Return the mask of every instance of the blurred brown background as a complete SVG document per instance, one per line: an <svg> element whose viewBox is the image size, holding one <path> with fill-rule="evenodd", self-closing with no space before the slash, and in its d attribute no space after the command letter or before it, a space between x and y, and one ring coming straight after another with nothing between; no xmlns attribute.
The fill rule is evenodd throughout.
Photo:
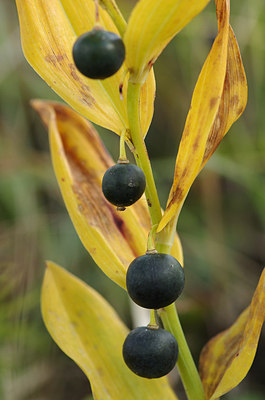
<svg viewBox="0 0 265 400"><path fill-rule="evenodd" d="M89 400L89 383L79 368L60 351L50 338L41 320L39 301L45 259L52 259L82 278L101 293L117 310L125 322L131 327L129 306L126 293L109 281L95 265L80 243L66 212L52 171L46 131L29 105L31 98L57 99L57 97L29 66L23 56L20 44L18 22L14 1L0 0L0 260L0 400ZM265 2L261 0L231 0L231 22L240 46L249 86L249 99L247 108L240 120L233 126L216 153L196 181L185 203L179 223L179 231L184 249L187 282L185 292L178 304L180 315L188 340L197 361L201 349L208 339L229 326L249 303L265 261L265 23ZM147 143L161 200L164 207L172 180L174 164L178 145L196 80L216 33L214 1L170 43L156 64L157 94L154 119L147 139ZM239 387L223 398L229 400L265 400L265 338L263 333L254 364L247 377ZM116 160L118 151L118 140L114 134L99 129L102 138ZM127 17L135 1L123 0L117 2ZM182 397L181 384L173 379L173 383Z"/></svg>

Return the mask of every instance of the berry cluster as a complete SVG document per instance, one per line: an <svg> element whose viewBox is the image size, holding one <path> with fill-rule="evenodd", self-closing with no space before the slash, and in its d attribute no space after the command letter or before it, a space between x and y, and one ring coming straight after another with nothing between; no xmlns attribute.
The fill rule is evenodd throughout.
<svg viewBox="0 0 265 400"><path fill-rule="evenodd" d="M142 307L150 309L158 309L167 306L175 301L179 296L183 290L185 278L183 269L177 260L170 255L151 251L135 259L129 266L126 277L126 284L129 295L133 301ZM155 325L149 325L146 327L139 327L130 332L125 341L123 347L123 358L128 367L136 374L142 377L149 378L158 378L165 375L170 372L175 365L178 357L178 345L174 336L169 332ZM126 164L117 164L107 170L103 178L102 185L102 189L105 196L111 203L119 207L129 206L139 199L145 188L145 178L142 170L136 166L124 163Z"/></svg>
<svg viewBox="0 0 265 400"><path fill-rule="evenodd" d="M158 309L166 306L174 302L179 296L183 290L185 278L183 269L177 260L169 254L148 252L144 255L136 258L130 265L127 272L126 282L128 293L134 302L142 307L150 309ZM178 345L176 339L172 334L165 330L156 326L149 325L148 327L142 327L134 329L127 337L124 343L123 350L123 356L127 365L132 371L141 376L147 378L157 378L165 375L170 372L177 362L178 354Z"/></svg>
<svg viewBox="0 0 265 400"><path fill-rule="evenodd" d="M147 252L146 254L136 258L130 265L127 272L126 281L128 293L132 300L142 307L155 310L167 306L175 301L182 292L185 280L183 269L177 260L170 255L154 252ZM123 355L125 363L137 375L147 378L158 378L170 372L175 365L178 357L178 345L174 336L170 332L150 323L147 327L138 327L130 332L123 345ZM73 56L76 66L81 73L92 79L104 79L111 76L119 70L125 58L125 48L121 38L114 33L96 27L91 31L84 34L78 38L73 47ZM130 164L123 156L118 163L107 170L102 180L102 191L108 201L122 210L136 202L143 194L146 184L144 173L138 166Z"/></svg>

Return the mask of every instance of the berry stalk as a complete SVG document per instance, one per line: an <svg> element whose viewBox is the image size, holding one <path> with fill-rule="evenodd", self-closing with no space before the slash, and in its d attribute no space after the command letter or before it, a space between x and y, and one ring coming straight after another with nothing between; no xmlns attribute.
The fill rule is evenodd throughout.
<svg viewBox="0 0 265 400"><path fill-rule="evenodd" d="M156 310L152 309L150 311L150 321L148 326L154 329L158 329L159 327L156 321L156 318L155 311Z"/></svg>
<svg viewBox="0 0 265 400"><path fill-rule="evenodd" d="M118 162L124 161L122 162L128 162L126 154L125 143L126 128L125 130L124 128L120 136L120 149Z"/></svg>

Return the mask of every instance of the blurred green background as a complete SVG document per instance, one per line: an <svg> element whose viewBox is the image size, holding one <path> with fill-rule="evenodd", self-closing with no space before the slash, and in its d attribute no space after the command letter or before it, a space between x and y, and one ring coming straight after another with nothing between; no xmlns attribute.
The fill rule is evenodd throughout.
<svg viewBox="0 0 265 400"><path fill-rule="evenodd" d="M54 99L58 98L29 66L23 56L20 44L18 22L14 1L0 0L0 7L0 261L0 400L88 400L90 391L88 381L79 368L60 351L50 338L41 320L39 298L46 259L51 259L65 267L97 289L117 310L125 322L131 326L129 303L125 292L112 283L95 265L80 243L67 214L52 170L46 131L29 105L31 98ZM231 0L231 22L239 43L248 80L249 98L247 109L225 138L216 153L193 185L182 212L179 223L179 231L184 250L187 282L185 292L178 303L180 315L187 338L196 360L203 345L214 335L228 327L249 303L265 261L265 22L265 0ZM215 10L213 0L204 11L173 40L156 63L157 94L153 122L147 138L147 143L162 204L165 206L172 179L178 145L196 80L216 33ZM253 367L245 380L224 399L231 400L265 400L265 338L263 333ZM114 134L98 129L112 156L117 159L118 141ZM123 0L117 2L127 17L135 1ZM170 377L181 399L185 399L178 377Z"/></svg>

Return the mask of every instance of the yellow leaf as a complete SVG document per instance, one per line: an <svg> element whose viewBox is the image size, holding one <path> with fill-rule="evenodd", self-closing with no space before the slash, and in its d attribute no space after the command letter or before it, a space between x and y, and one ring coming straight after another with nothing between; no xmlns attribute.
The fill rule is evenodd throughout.
<svg viewBox="0 0 265 400"><path fill-rule="evenodd" d="M175 168L174 179L165 213L158 227L158 231L162 230L171 219L178 215L190 188L199 171L215 149L226 132L243 110L246 100L246 81L238 47L232 31L229 27L229 0L216 0L216 4L218 24L218 33L210 52L204 64L195 87L190 107L179 148ZM244 95L242 99L238 99L240 94Z"/></svg>
<svg viewBox="0 0 265 400"><path fill-rule="evenodd" d="M141 88L140 108L140 112L141 130L142 131L144 136L148 131L149 127L151 123L154 111L154 106L156 87L154 72L152 68L145 82ZM127 101L127 94L126 96L126 103Z"/></svg>
<svg viewBox="0 0 265 400"><path fill-rule="evenodd" d="M171 39L200 12L207 4L210 0L140 0L135 7L129 19L128 27L125 34L125 42L127 51L126 60L127 65L132 75L132 79L136 82L144 82L149 71L159 55Z"/></svg>
<svg viewBox="0 0 265 400"><path fill-rule="evenodd" d="M59 104L39 101L34 101L33 105L49 128L50 144L53 164L55 172L67 209L81 240L86 248L99 266L110 278L123 287L125 287L125 278L126 268L135 257L144 253L149 223L148 214L143 201L121 213L104 198L101 188L101 183L104 172L114 163L106 151L102 142L91 124L82 117L69 108ZM145 218L139 221L134 209L144 207Z"/></svg>
<svg viewBox="0 0 265 400"><path fill-rule="evenodd" d="M170 387L166 378L151 380L140 378L130 371L125 364L122 357L122 346L128 331L111 306L93 289L54 263L48 262L42 289L42 315L47 328L53 339L63 351L79 365L90 381L94 398L98 400L134 400L138 399L149 400L158 400L162 399L173 400L177 399Z"/></svg>
<svg viewBox="0 0 265 400"><path fill-rule="evenodd" d="M104 80L95 80L84 77L75 67L72 56L72 47L77 37L83 33L92 29L95 21L95 7L94 0L16 0L20 24L22 46L26 59L36 71L48 84L55 91L76 110L95 123L120 134L122 130L128 127L126 103L126 93L123 101L120 97L119 88L124 71L124 66L112 77ZM142 126L144 134L148 130L153 114L153 101L155 88L153 75L151 75L147 84L143 91L148 107L143 108L144 115ZM118 33L117 28L105 10L100 7L100 23L104 29Z"/></svg>
<svg viewBox="0 0 265 400"><path fill-rule="evenodd" d="M214 152L219 144L234 122L238 119L245 109L247 102L247 82L239 48L233 31L230 25L229 29L228 48L226 73L223 92L218 112L207 141L205 151L201 168L202 168Z"/></svg>
<svg viewBox="0 0 265 400"><path fill-rule="evenodd" d="M207 400L214 400L231 390L241 382L248 372L253 362L255 355L262 326L265 319L265 269L264 269L253 297L250 306L244 311L230 328L216 336L208 342L202 351L200 358L200 372L206 395Z"/></svg>
<svg viewBox="0 0 265 400"><path fill-rule="evenodd" d="M68 107L58 103L35 100L31 103L39 113L45 124L49 129L50 144L53 164L56 176L68 211L77 232L83 244L100 268L116 283L125 288L125 277L127 268L134 258L143 254L146 250L147 237L150 229L150 220L145 199L142 198L123 212L120 212L105 199L101 189L101 183L103 175L108 168L113 165L113 161L107 152L96 131L88 121ZM172 253L182 263L182 254L180 241L176 236Z"/></svg>

